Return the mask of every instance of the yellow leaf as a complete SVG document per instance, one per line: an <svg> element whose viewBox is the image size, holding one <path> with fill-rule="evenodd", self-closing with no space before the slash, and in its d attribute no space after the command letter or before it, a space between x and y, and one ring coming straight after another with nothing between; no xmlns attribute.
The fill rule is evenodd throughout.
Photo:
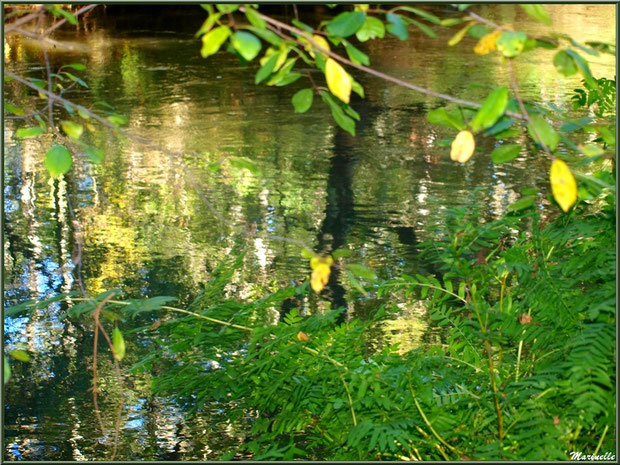
<svg viewBox="0 0 620 465"><path fill-rule="evenodd" d="M312 270L315 270L317 266L321 263L321 261L320 257L316 256L314 257L312 257L310 261L310 265Z"/></svg>
<svg viewBox="0 0 620 465"><path fill-rule="evenodd" d="M313 39L316 44L322 48L328 50L329 52L330 48L328 41L323 37L319 35L313 35ZM314 58L315 54L312 48L310 48L309 51L310 55Z"/></svg>
<svg viewBox="0 0 620 465"><path fill-rule="evenodd" d="M501 34L501 31L494 31L483 36L479 41L474 48L474 52L479 55L485 55L492 51L497 50L496 43L497 40Z"/></svg>
<svg viewBox="0 0 620 465"><path fill-rule="evenodd" d="M286 60L288 55L289 49L287 46L281 46L279 53L279 56L274 67L274 72L279 70Z"/></svg>
<svg viewBox="0 0 620 465"><path fill-rule="evenodd" d="M15 359L22 362L27 362L31 360L30 356L26 351L22 350L14 350L8 353Z"/></svg>
<svg viewBox="0 0 620 465"><path fill-rule="evenodd" d="M314 269L311 276L311 287L316 293L320 293L328 282L331 271L330 265L326 264L328 263L320 262Z"/></svg>
<svg viewBox="0 0 620 465"><path fill-rule="evenodd" d="M448 44L449 46L453 46L459 43L464 37L468 30L476 24L474 21L470 21L467 25L460 30L449 40Z"/></svg>
<svg viewBox="0 0 620 465"><path fill-rule="evenodd" d="M564 161L557 159L552 162L550 172L550 180L553 196L564 212L567 212L577 200L577 185L575 179L570 170Z"/></svg>
<svg viewBox="0 0 620 465"><path fill-rule="evenodd" d="M352 77L345 71L343 67L334 60L329 57L326 62L325 69L326 80L330 91L333 94L345 103L349 103L352 86Z"/></svg>
<svg viewBox="0 0 620 465"><path fill-rule="evenodd" d="M302 342L309 341L309 336L305 333L301 331L299 331L296 336L299 341L304 341Z"/></svg>
<svg viewBox="0 0 620 465"><path fill-rule="evenodd" d="M275 48L271 47L269 47L266 51L264 55L259 61L260 65L263 66L269 59L273 54L277 52L277 51Z"/></svg>
<svg viewBox="0 0 620 465"><path fill-rule="evenodd" d="M117 327L113 329L112 335L113 355L116 360L120 361L124 358L126 350L125 342L121 332Z"/></svg>
<svg viewBox="0 0 620 465"><path fill-rule="evenodd" d="M467 162L473 154L475 147L475 142L473 134L469 130L465 130L458 133L451 145L451 160L463 163Z"/></svg>

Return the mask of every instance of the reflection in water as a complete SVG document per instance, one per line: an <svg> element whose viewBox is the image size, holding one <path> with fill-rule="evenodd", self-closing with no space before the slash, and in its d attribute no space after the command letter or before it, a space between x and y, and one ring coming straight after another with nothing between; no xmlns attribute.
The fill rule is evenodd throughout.
<svg viewBox="0 0 620 465"><path fill-rule="evenodd" d="M77 270L89 295L119 287L130 297L170 295L187 304L238 240L214 216L193 183L198 182L213 208L247 237L252 237L244 267L236 278L236 295L244 299L257 289L269 289L306 280L310 272L297 244L266 239L268 233L304 242L321 254L344 247L352 252L351 262L362 262L386 277L427 271L416 253L416 243L430 239L428 229L444 207L464 204L473 186L482 186L487 220L500 217L526 186L546 187L546 161L522 155L513 164L494 166L484 155L494 148L489 140L466 166L455 165L435 142L452 137L451 131L429 125L425 114L441 102L361 75L368 99L352 103L362 116L356 139L334 127L328 108L318 103L305 115L294 114L289 99L304 83L277 89L253 85L254 64L244 68L232 55L220 54L203 61L193 35L205 17L198 6L171 9L160 17L136 7L115 15L113 6L87 17L79 30L58 31L58 41L70 47L49 50L54 65L80 61L88 65L84 75L91 93L75 92L69 97L89 107L104 100L129 117L129 131L159 143L168 150L183 153L193 181L179 159L101 130L88 133L89 140L107 153L102 167L77 156L71 174L50 183L41 158L45 141L11 139L18 122L8 121L5 136L5 297L9 304L78 289ZM31 318L5 318L6 349L24 348L34 355L33 363L13 365L14 379L7 385L5 411L6 459L80 460L105 458L113 436L98 431L91 396L92 332L82 324L57 318L67 305L64 301L34 312ZM220 426L218 407L207 404L198 414L187 414L190 406L150 394L151 373L131 373L122 397L116 386L113 365L105 356L100 364L103 422L109 430L114 423L115 405L124 402L118 460L216 460L227 446L243 438L243 425ZM417 34L407 43L389 39L364 43L378 69L457 97L482 98L496 82L506 82L506 72L496 57L473 57L465 40L462 48L444 46L452 31L441 31L436 41ZM561 105L580 79L560 79L553 70L549 51L530 53L531 62L518 67L525 97L539 99L543 96ZM552 19L567 28L565 32L603 41L614 41L612 5L573 5L550 8ZM401 317L369 337L376 346L398 343L402 352L439 336L428 327L423 302L405 301L401 307ZM333 272L321 307L346 307L345 317L372 315L376 300L352 298L349 284ZM15 37L5 42L5 63L18 72L42 75L44 62L38 44ZM149 351L153 338L138 332L127 340L127 368ZM534 30L541 27L507 5L487 11ZM596 76L614 76L613 58L600 57L592 67ZM8 84L4 95L11 102L20 88ZM315 305L309 298L281 310ZM257 170L233 162L234 157L250 160Z"/></svg>

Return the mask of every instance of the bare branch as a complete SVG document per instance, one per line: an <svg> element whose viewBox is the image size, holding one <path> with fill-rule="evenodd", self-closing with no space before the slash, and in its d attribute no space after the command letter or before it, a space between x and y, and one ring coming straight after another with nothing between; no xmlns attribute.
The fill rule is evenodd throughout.
<svg viewBox="0 0 620 465"><path fill-rule="evenodd" d="M32 21L38 18L40 14L44 11L44 7L41 6L33 12L7 25L4 29L5 35L19 30L17 29L22 25Z"/></svg>
<svg viewBox="0 0 620 465"><path fill-rule="evenodd" d="M49 34L67 22L67 18L63 18L63 19L59 21L45 31L44 31L43 35L47 35ZM98 6L100 5L97 4L91 4L82 8L74 13L73 14L76 18L80 15L89 11L93 9Z"/></svg>
<svg viewBox="0 0 620 465"><path fill-rule="evenodd" d="M308 40L310 43L322 53L330 57L347 65L388 81L392 82L400 86L431 96L457 104L473 108L481 108L482 105L479 103L457 98L415 85L407 82L395 77L362 65L358 65L343 57L322 47L314 41L313 37L301 29L294 27L265 15L258 13L263 20L275 26L289 31ZM526 120L525 116L521 114L512 112L505 112L505 114L514 118L521 120ZM244 12L246 8L242 7L238 10Z"/></svg>

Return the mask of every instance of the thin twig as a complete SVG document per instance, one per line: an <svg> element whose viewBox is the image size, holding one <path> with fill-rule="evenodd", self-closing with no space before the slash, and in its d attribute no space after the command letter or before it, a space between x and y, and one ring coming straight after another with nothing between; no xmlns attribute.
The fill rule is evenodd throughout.
<svg viewBox="0 0 620 465"><path fill-rule="evenodd" d="M67 18L63 18L55 24L46 30L44 31L43 35L47 35L49 34L67 22ZM96 7L100 5L96 4L91 4L82 8L74 13L73 14L76 18L80 15L95 8Z"/></svg>
<svg viewBox="0 0 620 465"><path fill-rule="evenodd" d="M357 426L357 421L352 399L348 386L343 377L342 372L339 371L339 376L342 383L345 389L347 396L350 408L352 419L354 426Z"/></svg>
<svg viewBox="0 0 620 465"><path fill-rule="evenodd" d="M251 332L252 328L247 327L230 323L220 320L202 315L198 313L192 312L187 310L169 306L162 306L159 308L166 310L178 313L182 313L212 322L218 324L242 330ZM131 304L131 302L128 302L116 300L109 300L110 303L127 306ZM83 298L75 298L72 300L79 301L88 301L93 299Z"/></svg>
<svg viewBox="0 0 620 465"><path fill-rule="evenodd" d="M46 70L49 95L53 95L51 70L50 66L49 57L47 51L47 45L44 43L42 47ZM55 130L55 126L53 118L53 107L54 99L48 95L48 115L49 123L52 129Z"/></svg>
<svg viewBox="0 0 620 465"><path fill-rule="evenodd" d="M481 23L485 24L494 29L502 31L509 31L511 30L503 26L497 24L477 14L472 12L470 9L466 9L464 12L472 18ZM458 5L456 4L451 5L456 8Z"/></svg>
<svg viewBox="0 0 620 465"><path fill-rule="evenodd" d="M593 454L595 456L597 455L602 445L604 439L609 428L609 425L606 425L603 432L601 437Z"/></svg>
<svg viewBox="0 0 620 465"><path fill-rule="evenodd" d="M95 321L93 349L93 364L92 369L93 375L92 380L93 402L96 417L100 426L102 434L105 434L105 430L98 406L98 381L97 364L98 342L99 326L100 328L99 315L104 305L114 297L114 292L113 292L101 301L96 308L93 315Z"/></svg>
<svg viewBox="0 0 620 465"><path fill-rule="evenodd" d="M119 397L120 397L119 406L117 412L115 426L115 432L111 460L114 460L117 450L120 430L120 426L123 404L123 378L113 344L107 333L101 324L97 315L96 324L103 335L113 355L113 361L118 384L120 392ZM101 302L105 304L105 299ZM112 293L109 297L113 297Z"/></svg>
<svg viewBox="0 0 620 465"><path fill-rule="evenodd" d="M316 48L322 53L329 56L335 60L367 73L415 91L461 105L474 108L481 108L482 104L462 99L457 98L415 85L407 82L395 77L362 65L356 64L344 57L322 47L315 41L312 36L303 30L274 19L261 13L258 13L263 20L280 28L285 29L293 33L306 39ZM512 112L505 112L506 115L522 120L526 119L523 115ZM238 9L243 12L246 10L243 6ZM302 46L301 42L297 41Z"/></svg>
<svg viewBox="0 0 620 465"><path fill-rule="evenodd" d="M39 15L43 12L44 6L40 6L33 12L7 25L4 29L4 33L7 34L17 30L20 26L38 18Z"/></svg>
<svg viewBox="0 0 620 465"><path fill-rule="evenodd" d="M73 50L72 46L62 43L35 33L18 28L11 32L20 34L25 36L54 46L58 48L62 48L68 50Z"/></svg>
<svg viewBox="0 0 620 465"><path fill-rule="evenodd" d="M68 208L74 228L76 245L77 247L77 254L72 254L71 260L78 269L77 277L81 292L84 297L87 297L82 274L82 259L84 247L83 244L83 236L80 224L76 217L70 201L69 195L67 193L66 199Z"/></svg>
<svg viewBox="0 0 620 465"><path fill-rule="evenodd" d="M421 406L416 397L411 380L409 380L409 385L410 393L415 404L417 409L426 425L437 439L444 445L453 452L459 454L459 451L453 446L447 443L437 432L429 421L421 407Z"/></svg>
<svg viewBox="0 0 620 465"><path fill-rule="evenodd" d="M549 148L542 140L539 135L537 130L531 122L530 116L526 109L523 101L520 94L517 82L516 77L512 64L511 59L507 58L507 69L508 67L512 87L516 98L520 107L525 120L529 124L529 128L531 129L537 140L551 159L555 158L552 154Z"/></svg>

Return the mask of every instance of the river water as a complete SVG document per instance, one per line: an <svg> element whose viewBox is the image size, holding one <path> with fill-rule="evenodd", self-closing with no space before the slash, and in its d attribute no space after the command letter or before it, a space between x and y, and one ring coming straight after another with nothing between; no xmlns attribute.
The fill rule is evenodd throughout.
<svg viewBox="0 0 620 465"><path fill-rule="evenodd" d="M102 130L91 137L106 154L101 167L77 156L71 174L51 183L42 162L46 139L17 141L12 135L21 122L5 119L4 186L4 297L7 305L79 289L78 275L90 295L120 287L129 297L176 296L181 307L192 299L244 230L250 255L235 280L239 296L304 281L310 272L297 243L267 238L275 235L303 242L316 251L329 252L342 247L351 250L351 260L367 264L383 278L426 270L418 258L416 244L431 239L428 230L446 206L466 205L473 189L480 186L487 220L500 217L526 186L545 190L548 162L526 152L508 165L493 165L488 158L494 141L488 140L467 165L456 165L437 141L455 136L452 131L429 125L425 114L442 102L368 76L355 75L366 90L366 99L353 98L352 105L362 116L354 139L336 127L326 106L316 99L310 112L295 115L289 98L308 83L303 80L281 89L253 84L256 65L242 66L235 57L224 52L202 60L199 41L192 37L206 16L199 5L99 7L75 29L60 29L54 38L66 46L49 51L53 66L79 61L88 67L79 74L90 86L65 96L88 106L104 100L130 119L127 130L183 155L182 159ZM12 363L13 377L6 387L4 402L4 457L8 460L94 460L109 457L109 437L102 438L96 424L91 393L92 333L89 322L59 320L60 302L26 317L4 318L5 350L26 349L34 357L29 363ZM232 425L223 429L208 419L217 411L187 417L185 405L149 393L150 374L129 374L129 387L125 389L118 460L214 460L241 435ZM393 38L360 45L370 56L372 66L402 79L461 98L482 99L496 83L508 84L506 69L498 57L473 55L474 38L447 48L450 31L439 30L435 40L416 31L407 43ZM579 78L563 78L552 69L553 51L539 50L518 61L517 73L524 98L548 100L565 109ZM555 29L581 40L615 41L614 5L547 5ZM42 78L45 63L37 43L13 36L4 42L5 66L14 72ZM417 305L412 305L400 319L386 325L384 337L398 340L406 350L434 332ZM546 30L512 5L478 7L481 15L531 31ZM127 367L148 351L149 335L128 335ZM592 58L592 70L596 77L615 78L614 57ZM350 298L344 283L332 291L353 317L365 303ZM113 365L102 357L100 371L106 394L115 397ZM104 423L111 427L115 414L112 401L103 411ZM84 247L79 268L76 263L80 230ZM316 24L321 11L303 17L309 24ZM449 15L447 8L436 6L432 10L441 17ZM18 89L12 85L4 90L9 101ZM540 209L546 205L541 193Z"/></svg>

